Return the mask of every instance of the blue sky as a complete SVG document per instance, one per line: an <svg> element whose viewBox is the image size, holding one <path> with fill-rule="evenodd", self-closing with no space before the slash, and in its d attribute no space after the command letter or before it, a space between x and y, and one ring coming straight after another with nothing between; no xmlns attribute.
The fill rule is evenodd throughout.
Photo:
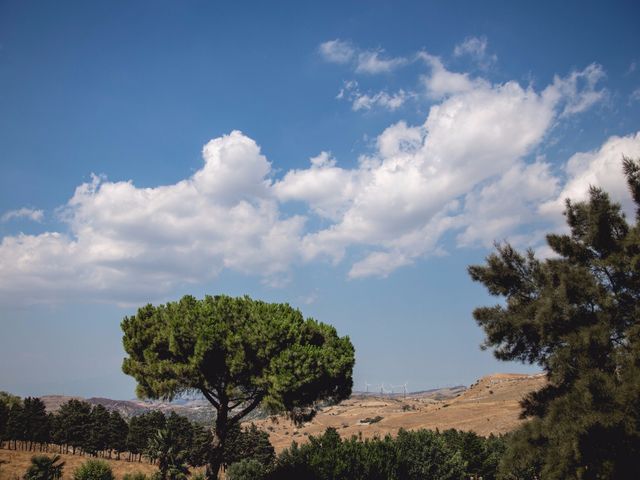
<svg viewBox="0 0 640 480"><path fill-rule="evenodd" d="M131 398L135 384L119 370L123 356L119 322L141 305L177 299L185 294L225 293L288 302L350 336L356 348L355 388L370 384L408 385L411 390L463 383L496 371L535 371L535 367L499 362L479 347L483 336L470 315L475 306L497 302L467 278L466 265L482 262L496 239L549 256L543 234L562 229L563 198L582 199L590 183L601 185L628 209L629 202L619 166L622 154L640 158L640 9L636 2L446 2L299 2L226 4L210 2L3 2L0 10L0 388L24 395L59 393Z"/></svg>

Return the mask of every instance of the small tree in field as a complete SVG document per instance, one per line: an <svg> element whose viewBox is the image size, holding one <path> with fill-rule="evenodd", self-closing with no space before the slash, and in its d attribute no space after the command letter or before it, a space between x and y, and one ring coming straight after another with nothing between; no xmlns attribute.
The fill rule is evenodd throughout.
<svg viewBox="0 0 640 480"><path fill-rule="evenodd" d="M36 455L31 458L31 464L24 476L24 480L57 480L62 479L63 469L65 462L60 460L60 456L58 455L51 456L41 455Z"/></svg>
<svg viewBox="0 0 640 480"><path fill-rule="evenodd" d="M139 309L135 316L127 317L122 322L124 348L128 355L123 364L123 371L138 380L137 392L140 397L170 399L185 392L200 391L216 410L212 448L207 471L208 478L215 478L223 461L223 453L229 430L260 405L270 412L287 412L294 421L300 422L311 417L319 401L336 402L348 397L351 391L354 350L348 337L339 337L333 327L303 317L300 311L285 304L274 304L253 300L248 297L208 296L201 300L186 295L180 301L158 306L148 305Z"/></svg>
<svg viewBox="0 0 640 480"><path fill-rule="evenodd" d="M469 267L469 273L473 279L484 284L492 295L503 297L503 304L475 309L474 317L487 334L484 347L494 347L497 358L538 364L546 371L549 385L525 398L523 415L533 419L512 435L502 466L506 478L585 479L615 479L640 478L640 315L640 164L625 158L624 169L637 210L635 223L628 223L618 204L612 203L607 194L595 187L591 187L588 201L577 203L567 201L565 214L569 228L569 234L547 236L547 242L557 256L544 260L538 260L532 252L519 253L508 245L499 246L496 253L489 256L485 265Z"/></svg>

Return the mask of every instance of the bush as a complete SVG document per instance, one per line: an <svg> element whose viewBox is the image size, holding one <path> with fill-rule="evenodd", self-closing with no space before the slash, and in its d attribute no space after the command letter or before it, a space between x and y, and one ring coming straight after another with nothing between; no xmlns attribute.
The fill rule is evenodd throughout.
<svg viewBox="0 0 640 480"><path fill-rule="evenodd" d="M144 473L140 472L136 472L132 473L128 473L123 476L122 480L149 480L149 478Z"/></svg>
<svg viewBox="0 0 640 480"><path fill-rule="evenodd" d="M81 465L73 472L73 480L115 480L111 467L107 462L100 460L88 460Z"/></svg>
<svg viewBox="0 0 640 480"><path fill-rule="evenodd" d="M59 454L51 457L44 455L36 455L31 458L31 464L24 476L24 480L58 480L62 478L63 469L65 462L61 462Z"/></svg>
<svg viewBox="0 0 640 480"><path fill-rule="evenodd" d="M244 459L235 463L234 463L228 468L227 475L227 480L262 480L266 474L265 466L257 460L253 459Z"/></svg>
<svg viewBox="0 0 640 480"><path fill-rule="evenodd" d="M363 419L359 422L366 424L371 424L376 423L382 420L384 417L378 415L374 417L368 417L364 419Z"/></svg>

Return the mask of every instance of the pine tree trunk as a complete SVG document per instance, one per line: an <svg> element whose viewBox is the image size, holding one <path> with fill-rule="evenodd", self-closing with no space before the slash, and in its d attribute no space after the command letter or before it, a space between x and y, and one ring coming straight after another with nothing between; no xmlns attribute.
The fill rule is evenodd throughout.
<svg viewBox="0 0 640 480"><path fill-rule="evenodd" d="M214 480L218 479L219 472L224 460L223 455L227 434L228 410L226 404L222 404L218 410L215 423L215 429L213 433L212 450L210 460L206 468L205 475L208 480Z"/></svg>

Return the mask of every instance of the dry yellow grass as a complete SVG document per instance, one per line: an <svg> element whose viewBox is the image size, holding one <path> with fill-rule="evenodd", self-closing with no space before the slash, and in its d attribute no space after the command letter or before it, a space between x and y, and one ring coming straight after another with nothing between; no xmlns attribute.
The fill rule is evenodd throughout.
<svg viewBox="0 0 640 480"><path fill-rule="evenodd" d="M304 443L309 435L319 435L328 427L335 427L343 438L361 434L365 438L390 434L395 435L400 428L411 430L423 428L441 430L451 428L475 432L481 435L506 433L521 424L519 402L526 394L543 386L546 381L544 375L496 374L484 377L457 397L441 401L409 394L406 399L394 397L375 397L367 396L353 397L337 405L323 409L312 421L298 428L289 421L282 418L254 422L260 427L269 432L271 441L278 452L289 446L293 440L299 443ZM371 424L362 423L361 419L383 417L381 421Z"/></svg>
<svg viewBox="0 0 640 480"><path fill-rule="evenodd" d="M0 480L12 480L21 479L30 464L30 460L32 456L41 454L41 452L16 451L14 450L0 449L0 459L9 463L0 465ZM154 473L158 469L152 464L103 459L110 464L117 479L121 479L127 473L141 472L149 475ZM65 461L63 480L72 480L73 470L89 458L78 455L70 455L61 454L62 460ZM52 455L55 453L43 453L47 455Z"/></svg>

